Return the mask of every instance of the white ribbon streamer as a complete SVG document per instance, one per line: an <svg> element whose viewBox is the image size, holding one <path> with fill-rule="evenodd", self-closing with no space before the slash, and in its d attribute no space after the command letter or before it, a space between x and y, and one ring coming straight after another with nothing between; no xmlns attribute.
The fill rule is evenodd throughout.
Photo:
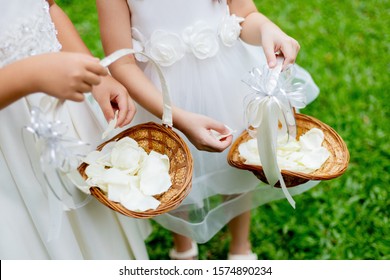
<svg viewBox="0 0 390 280"><path fill-rule="evenodd" d="M300 108L305 107L306 99L302 90L304 85L299 82L293 82L293 68L291 67L281 73L283 58L277 57L277 67L271 69L264 67L263 71L257 68L253 69L244 81L255 93L246 97L246 107L245 114L248 124L248 131L252 137L257 138L258 149L262 164L265 176L269 184L273 186L279 181L284 194L291 206L295 209L295 202L287 188L278 165L276 153L279 121L282 123L282 127L290 137L296 137L296 127L293 107Z"/></svg>

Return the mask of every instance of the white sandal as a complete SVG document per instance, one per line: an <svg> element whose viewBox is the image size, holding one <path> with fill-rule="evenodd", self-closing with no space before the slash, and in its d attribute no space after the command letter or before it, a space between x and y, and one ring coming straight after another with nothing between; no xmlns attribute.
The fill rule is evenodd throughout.
<svg viewBox="0 0 390 280"><path fill-rule="evenodd" d="M228 260L257 260L258 258L257 254L256 254L251 251L250 250L248 254L234 254L228 253Z"/></svg>
<svg viewBox="0 0 390 280"><path fill-rule="evenodd" d="M192 241L191 243L191 247L189 250L182 252L177 252L174 248L169 251L169 255L170 259L180 260L195 259L198 255L198 247L196 242Z"/></svg>

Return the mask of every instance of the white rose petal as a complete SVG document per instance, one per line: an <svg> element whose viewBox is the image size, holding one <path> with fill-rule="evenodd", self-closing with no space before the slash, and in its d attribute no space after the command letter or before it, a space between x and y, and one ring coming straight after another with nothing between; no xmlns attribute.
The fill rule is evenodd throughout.
<svg viewBox="0 0 390 280"><path fill-rule="evenodd" d="M104 184L111 185L109 184L116 185L127 185L129 184L131 179L130 178L131 176L116 168L108 168L110 169L105 169L105 172L98 178L98 183L100 184Z"/></svg>
<svg viewBox="0 0 390 280"><path fill-rule="evenodd" d="M120 148L114 147L111 154L111 161L114 167L125 170L130 174L134 174L138 171L139 167L139 162L141 158L141 153L139 149L137 148L131 147L129 146L125 148Z"/></svg>
<svg viewBox="0 0 390 280"><path fill-rule="evenodd" d="M83 162L84 162L91 165L91 164L95 164L98 159L100 159L102 157L102 153L99 151L93 151L89 153L83 160Z"/></svg>
<svg viewBox="0 0 390 280"><path fill-rule="evenodd" d="M102 134L102 139L104 139L116 128L118 116L119 110L116 110L115 112L114 119L113 119L108 123L108 127L106 129Z"/></svg>
<svg viewBox="0 0 390 280"><path fill-rule="evenodd" d="M119 148L124 147L130 146L131 147L138 148L139 146L137 142L138 141L136 141L130 137L123 137L115 143L115 147Z"/></svg>
<svg viewBox="0 0 390 280"><path fill-rule="evenodd" d="M132 211L145 211L151 209L155 209L161 204L158 200L151 196L144 195L139 189L135 187L131 187L129 191L128 192L121 195L120 202L123 206Z"/></svg>
<svg viewBox="0 0 390 280"><path fill-rule="evenodd" d="M251 165L261 165L260 158L258 152L257 143L256 139L251 139L239 145L239 148L238 146L240 156L244 158L245 159L245 163Z"/></svg>
<svg viewBox="0 0 390 280"><path fill-rule="evenodd" d="M105 171L105 167L103 165L94 163L89 165L88 165L85 170L85 174L90 178L95 178L101 176Z"/></svg>
<svg viewBox="0 0 390 280"><path fill-rule="evenodd" d="M131 188L139 188L139 177L137 176L129 176L129 184L125 185L119 185L112 184L108 185L108 199L109 199L116 202L120 202L121 200L122 195L129 192Z"/></svg>
<svg viewBox="0 0 390 280"><path fill-rule="evenodd" d="M329 151L325 148L321 147L313 151L305 153L300 162L305 166L313 170L313 171L321 167L324 162L328 159L330 155Z"/></svg>
<svg viewBox="0 0 390 280"><path fill-rule="evenodd" d="M88 154L84 159L83 162L84 162L90 165L93 164L100 164L106 166L112 166L111 162L110 161L110 156L111 150L115 143L111 142L109 143L108 143L103 147L101 151L93 151Z"/></svg>
<svg viewBox="0 0 390 280"><path fill-rule="evenodd" d="M121 185L109 184L108 187L107 196L109 200L117 202L120 202L120 199L123 193L131 191L130 190L130 185Z"/></svg>
<svg viewBox="0 0 390 280"><path fill-rule="evenodd" d="M149 195L155 195L160 194L168 190L172 184L169 173L169 159L166 155L162 155L156 152L151 151L139 171L140 181L140 189L144 194Z"/></svg>
<svg viewBox="0 0 390 280"><path fill-rule="evenodd" d="M91 187L98 187L105 193L109 192L108 191L108 184L105 183L101 181L101 177L97 177L95 178L88 178L86 181L87 184Z"/></svg>
<svg viewBox="0 0 390 280"><path fill-rule="evenodd" d="M324 140L324 134L320 129L314 128L304 134L300 136L299 141L301 145L303 150L312 150L321 147L322 143Z"/></svg>

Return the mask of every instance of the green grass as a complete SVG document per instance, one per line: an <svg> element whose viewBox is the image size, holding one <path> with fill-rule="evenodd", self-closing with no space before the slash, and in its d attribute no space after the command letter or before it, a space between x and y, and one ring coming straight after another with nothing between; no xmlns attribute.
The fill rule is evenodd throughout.
<svg viewBox="0 0 390 280"><path fill-rule="evenodd" d="M258 254L260 259L296 259L305 260L332 259L336 260L349 259L390 259L389 191L390 175L390 133L389 77L390 63L389 59L390 7L388 1L334 1L324 0L276 1L264 0L256 1L259 9L289 34L300 42L301 48L297 62L311 73L321 90L320 96L301 112L315 117L335 128L347 143L351 156L349 168L342 177L322 183L312 190L296 197L298 207L294 212L285 200L273 202L253 210L251 237L254 251ZM81 1L64 0L56 2L68 13L88 46L96 56L102 56L95 8L93 0ZM172 240L168 232L153 222L154 231L147 241L150 259L167 259ZM228 250L229 238L227 230L223 229L207 243L199 246L201 259L225 259Z"/></svg>

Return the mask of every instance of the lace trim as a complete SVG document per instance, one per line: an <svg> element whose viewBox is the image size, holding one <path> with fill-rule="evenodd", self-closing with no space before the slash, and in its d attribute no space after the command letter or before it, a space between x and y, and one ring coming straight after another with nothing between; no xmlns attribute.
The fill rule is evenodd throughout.
<svg viewBox="0 0 390 280"><path fill-rule="evenodd" d="M49 14L49 4L45 1L41 1L42 8L34 15L27 18L20 19L17 24L14 24L0 39L0 68L10 63L23 58L43 53L59 51L62 47L56 38L57 32Z"/></svg>

